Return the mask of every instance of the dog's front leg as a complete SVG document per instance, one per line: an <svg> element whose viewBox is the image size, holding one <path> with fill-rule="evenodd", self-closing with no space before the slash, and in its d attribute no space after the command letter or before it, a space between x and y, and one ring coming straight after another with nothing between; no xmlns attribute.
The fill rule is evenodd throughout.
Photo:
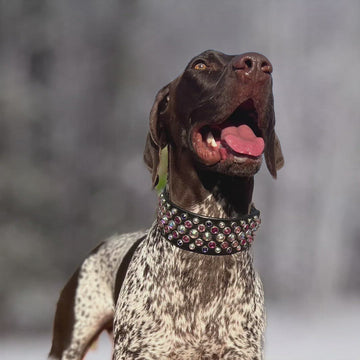
<svg viewBox="0 0 360 360"><path fill-rule="evenodd" d="M73 360L81 360L92 343L103 330L111 331L113 318L114 307L111 287L102 281L101 274L98 267L99 263L94 255L87 258L79 269L74 274L70 279L62 291L57 306L54 323L53 338L52 347L49 356L50 359Z"/></svg>
<svg viewBox="0 0 360 360"><path fill-rule="evenodd" d="M62 291L58 303L55 317L52 348L49 355L51 359L72 360L81 360L90 346L102 330L112 331L115 303L115 299L122 283L122 273L126 273L127 265L138 245L145 237L145 232L135 232L111 237L102 243L90 253L81 266L73 275Z"/></svg>

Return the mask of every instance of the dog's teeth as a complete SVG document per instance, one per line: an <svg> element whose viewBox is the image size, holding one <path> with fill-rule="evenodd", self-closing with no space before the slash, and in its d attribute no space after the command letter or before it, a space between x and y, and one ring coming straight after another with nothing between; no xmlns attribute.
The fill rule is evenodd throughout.
<svg viewBox="0 0 360 360"><path fill-rule="evenodd" d="M213 135L210 130L207 135L206 141L208 145L212 146L210 147L216 148L217 146L217 144Z"/></svg>

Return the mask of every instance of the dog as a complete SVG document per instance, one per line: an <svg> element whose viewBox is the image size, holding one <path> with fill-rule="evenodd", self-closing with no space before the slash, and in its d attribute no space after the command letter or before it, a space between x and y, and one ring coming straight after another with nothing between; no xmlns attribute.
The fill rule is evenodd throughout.
<svg viewBox="0 0 360 360"><path fill-rule="evenodd" d="M168 155L166 188L160 196L156 219L150 230L110 237L92 251L62 290L55 315L52 347L49 355L51 359L80 360L101 331L106 330L113 334L113 360L202 359L263 359L263 348L265 323L263 290L261 280L253 268L250 247L260 222L259 212L252 203L254 176L260 168L264 156L268 170L275 179L284 162L279 140L274 129L275 121L272 88L272 66L269 60L261 54L251 52L238 55L228 55L209 49L192 59L182 74L159 91L150 113L150 129L146 142L144 160L152 175L152 186L158 185L162 152L166 147Z"/></svg>

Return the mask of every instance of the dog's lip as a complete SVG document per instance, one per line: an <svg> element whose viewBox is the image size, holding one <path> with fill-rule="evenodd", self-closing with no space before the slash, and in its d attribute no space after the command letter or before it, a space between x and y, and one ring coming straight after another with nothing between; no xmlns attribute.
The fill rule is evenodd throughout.
<svg viewBox="0 0 360 360"><path fill-rule="evenodd" d="M221 161L230 160L238 162L249 161L256 161L261 158L264 150L264 144L261 130L258 126L256 111L250 99L239 106L227 117L221 121L209 123L203 122L194 126L191 132L191 140L192 146L196 154L205 165L211 166ZM241 141L236 139L237 133L240 137Z"/></svg>
<svg viewBox="0 0 360 360"><path fill-rule="evenodd" d="M220 141L213 140L209 140L209 143L203 141L203 137L199 131L193 133L193 139L192 143L196 154L205 165L210 166L217 164L217 163L227 161L227 162L231 161L240 163L241 162L249 162L261 160L262 154L258 155L244 154L236 152L227 145Z"/></svg>

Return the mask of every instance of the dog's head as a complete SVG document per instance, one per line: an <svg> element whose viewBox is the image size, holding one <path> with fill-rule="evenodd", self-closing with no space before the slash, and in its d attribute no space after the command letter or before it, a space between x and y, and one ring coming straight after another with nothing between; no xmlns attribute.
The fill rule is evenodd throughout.
<svg viewBox="0 0 360 360"><path fill-rule="evenodd" d="M183 74L159 91L150 114L150 129L144 155L145 161L153 175L153 184L157 184L157 176L161 149L168 145L177 150L191 152L194 163L203 168L232 176L252 176L260 169L263 153L270 173L275 178L278 169L282 167L284 162L279 141L274 130L275 120L272 90L272 65L264 56L256 53L247 53L240 55L228 55L210 50L202 53L191 60Z"/></svg>

